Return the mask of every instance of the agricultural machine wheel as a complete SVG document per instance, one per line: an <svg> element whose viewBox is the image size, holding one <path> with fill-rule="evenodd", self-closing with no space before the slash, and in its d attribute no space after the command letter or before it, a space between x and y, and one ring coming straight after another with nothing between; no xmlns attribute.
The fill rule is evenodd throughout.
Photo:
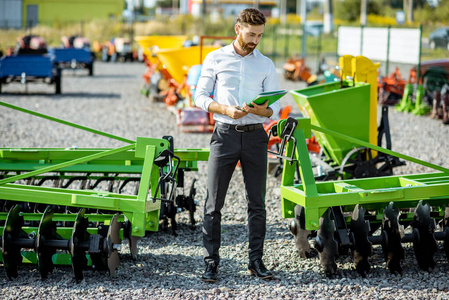
<svg viewBox="0 0 449 300"><path fill-rule="evenodd" d="M413 244L414 250L419 267L423 270L428 271L430 267L432 270L435 266L435 262L433 258L435 253L438 249L437 241L434 236L434 234L436 227L435 220L430 217L430 206L427 204L422 206L422 199L418 204L415 210L412 225L413 229L418 231L419 235L418 234L419 238L414 240Z"/></svg>
<svg viewBox="0 0 449 300"><path fill-rule="evenodd" d="M405 257L405 251L402 246L401 240L405 235L403 226L399 224L399 209L397 208L393 209L393 202L389 202L391 203L384 209L384 213L382 223L382 233L385 237L383 241L382 246L384 257L386 261L387 266L392 274L398 273L402 274L401 262Z"/></svg>
<svg viewBox="0 0 449 300"><path fill-rule="evenodd" d="M290 231L294 235L295 239L295 244L301 258L307 258L311 257L311 250L309 242L309 236L311 235L311 231L305 229L305 218L304 207L299 205L295 205L295 218L291 220L289 227Z"/></svg>
<svg viewBox="0 0 449 300"><path fill-rule="evenodd" d="M127 61L133 62L134 60L133 54L131 53L126 53L124 59L125 63Z"/></svg>
<svg viewBox="0 0 449 300"><path fill-rule="evenodd" d="M113 52L110 57L110 61L113 62L117 62L118 58L118 56L117 52Z"/></svg>
<svg viewBox="0 0 449 300"><path fill-rule="evenodd" d="M295 81L294 74L294 72L286 70L284 72L284 79L288 80L292 80Z"/></svg>
<svg viewBox="0 0 449 300"><path fill-rule="evenodd" d="M357 204L353 211L352 215L351 224L351 231L353 238L353 260L357 271L363 278L370 271L370 267L369 258L372 253L372 245L368 238L370 230L370 226L369 221L365 220L365 209Z"/></svg>
<svg viewBox="0 0 449 300"><path fill-rule="evenodd" d="M108 53L108 49L107 47L103 47L102 50L102 57L101 57L103 62L105 62L109 61L110 57Z"/></svg>
<svg viewBox="0 0 449 300"><path fill-rule="evenodd" d="M88 73L89 76L93 76L93 63L91 63L87 65Z"/></svg>
<svg viewBox="0 0 449 300"><path fill-rule="evenodd" d="M160 81L162 80L161 75L159 72L155 72L150 78L150 81L148 89L149 97L151 102L155 102L156 101L155 96L160 95L158 94L162 91L161 90L159 86ZM159 100L162 101L164 100Z"/></svg>
<svg viewBox="0 0 449 300"><path fill-rule="evenodd" d="M423 84L425 89L427 93L432 94L434 91L439 90L443 87L444 84L449 84L447 72L444 69L440 68L433 68L429 70L423 75Z"/></svg>
<svg viewBox="0 0 449 300"><path fill-rule="evenodd" d="M54 78L55 88L55 94L61 94L61 83L62 69L58 68L56 70L56 74Z"/></svg>
<svg viewBox="0 0 449 300"><path fill-rule="evenodd" d="M331 211L329 208L323 215L320 219L319 224L319 228L315 242L315 247L318 251L321 264L327 276L335 274L337 270L337 267L335 259L338 255L338 244L334 237L335 232L336 228L334 220L331 220Z"/></svg>

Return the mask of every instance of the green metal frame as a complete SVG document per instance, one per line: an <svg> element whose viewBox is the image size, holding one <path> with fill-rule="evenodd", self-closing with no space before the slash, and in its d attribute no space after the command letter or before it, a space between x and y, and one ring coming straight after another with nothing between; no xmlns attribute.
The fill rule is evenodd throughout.
<svg viewBox="0 0 449 300"><path fill-rule="evenodd" d="M449 205L449 169L439 166L377 146L368 143L327 129L312 125L310 119L299 118L297 126L292 136L296 139L296 148L292 139L286 143L286 157L293 157L293 161L285 160L281 185L282 212L283 218L295 218L294 209L297 204L303 206L305 210L305 230L319 230L319 220L329 207L342 206L346 212L352 212L355 205L359 204L367 209L377 211L376 220L381 221L382 217L382 211L392 200L396 207L409 208L415 206L422 199L431 206L435 207L440 211L442 206ZM310 138L312 130L337 137L368 148L401 158L432 168L442 172L412 175L393 176L322 182L316 182L314 176L305 138ZM298 166L302 184L295 184L295 174L296 166ZM287 120L280 120L278 132L281 132Z"/></svg>
<svg viewBox="0 0 449 300"><path fill-rule="evenodd" d="M0 148L0 170L12 172L28 172L0 180L0 199L7 200L40 203L44 204L102 209L123 212L133 225L132 235L143 236L146 231L158 231L160 201L153 202L152 199L148 199L148 190L151 194L151 187L156 187L159 177L159 168L154 163L154 159L165 149L169 149L169 141L162 139L138 138L136 144L114 149L26 149L12 149ZM141 179L138 195L128 195L92 190L77 190L10 183L23 179L38 176L58 171L69 176L70 173L88 173L139 174ZM197 160L208 160L209 149L197 149L193 150L177 149L175 153L181 160L180 168L187 170L197 170Z"/></svg>
<svg viewBox="0 0 449 300"><path fill-rule="evenodd" d="M30 148L11 149L5 148L0 148L0 169L8 174L13 171L21 174L13 176L4 175L5 178L0 180L0 199L4 200L28 202L85 208L91 208L122 212L132 224L131 236L144 236L145 231L157 231L159 223L160 200L153 201L153 194L159 179L159 167L153 163L163 150L170 149L169 140L140 137L135 141L130 140L32 111L6 103L0 101L0 105L93 133L131 144L126 146L114 149L72 149L52 148L48 149ZM56 171L61 173L63 177L70 173L89 173L140 174L140 183L137 195L127 195L95 190L79 190L27 185L14 183L23 179L42 176ZM190 170L197 170L197 160L207 161L209 153L209 149L175 149L175 155L181 160L179 169ZM156 196L160 198L160 190ZM150 192L151 198L147 197Z"/></svg>
<svg viewBox="0 0 449 300"><path fill-rule="evenodd" d="M157 230L159 214L160 203L148 201L147 196L151 186L156 186L159 178L159 168L153 164L155 157L165 149L169 148L168 141L160 139L138 139L138 143L116 149L100 151L89 155L69 160L52 165L46 166L41 159L41 167L32 171L0 180L0 198L4 200L29 202L53 205L69 206L110 210L123 212L133 225L132 231L132 235L139 236L143 236L146 230ZM125 195L93 190L76 190L17 184L10 183L19 180L59 170L63 170L72 166L78 165L77 171L81 172L82 163L87 162L117 153L133 150L134 148L138 149L134 153L135 157L143 158L143 164L141 167L141 182L138 195ZM86 172L91 171L88 167Z"/></svg>

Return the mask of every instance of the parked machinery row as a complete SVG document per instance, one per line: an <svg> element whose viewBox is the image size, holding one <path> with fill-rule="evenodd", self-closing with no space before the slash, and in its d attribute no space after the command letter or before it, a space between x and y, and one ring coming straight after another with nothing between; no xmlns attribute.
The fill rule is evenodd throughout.
<svg viewBox="0 0 449 300"><path fill-rule="evenodd" d="M387 118L377 127L376 65L363 57L344 56L340 60L342 80L290 92L306 117L281 119L269 132L281 140L278 151L270 151L284 162L280 186L283 217L290 219L290 229L301 257L309 257L314 246L326 275L337 273L336 257L348 253L352 255L355 269L363 276L369 272L374 245L381 245L389 270L394 273L401 273L404 254L403 243L413 243L419 266L423 269L434 268L433 256L437 250L437 241L443 241L446 249L448 238L449 170L396 152L392 151ZM176 226L176 212L188 210L193 225L195 208L195 182L191 184L188 194L180 193L178 187L184 187L184 172L197 170L197 161L207 161L209 149L176 149L172 138L139 138L133 141L59 120L64 124L122 141L128 145L115 149L0 149L0 197L3 210L2 257L8 278L14 278L21 262L36 262L43 278L52 270L54 264L64 262L72 264L75 280L81 280L83 268L93 266L107 270L115 276L122 238L129 239L131 255L135 258L138 252L136 240L148 231L158 230L161 224ZM394 176L393 169L401 166L404 159L436 169L436 173ZM307 142L313 135L321 147L320 155L310 155ZM4 106L42 117L46 116L0 102ZM59 259L60 254L66 254L65 259ZM348 74L357 74L348 80Z"/></svg>

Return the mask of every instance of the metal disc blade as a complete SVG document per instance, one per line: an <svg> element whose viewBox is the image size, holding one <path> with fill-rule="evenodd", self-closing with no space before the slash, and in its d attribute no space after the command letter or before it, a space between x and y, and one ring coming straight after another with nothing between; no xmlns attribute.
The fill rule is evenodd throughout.
<svg viewBox="0 0 449 300"><path fill-rule="evenodd" d="M119 257L117 250L117 246L121 245L121 240L119 234L121 226L117 221L118 217L118 214L115 214L110 223L107 236L107 240L108 254L107 263L110 274L112 278L116 278L116 270L120 264Z"/></svg>
<svg viewBox="0 0 449 300"><path fill-rule="evenodd" d="M22 237L23 233L22 227L24 223L23 216L20 215L20 205L16 205L11 208L9 212L6 220L2 238L2 252L3 262L6 273L8 280L11 280L18 277L18 273L17 268L22 262L22 257L20 252L21 248L18 246L16 246L12 243L13 239L17 238Z"/></svg>
<svg viewBox="0 0 449 300"><path fill-rule="evenodd" d="M139 239L139 237L133 236L131 236L129 240L129 246L131 254L133 260L137 260L138 250L137 243Z"/></svg>
<svg viewBox="0 0 449 300"><path fill-rule="evenodd" d="M361 276L365 277L366 273L370 271L370 267L369 258L372 253L372 245L368 238L370 230L370 226L368 221L366 221L364 217L365 213L365 209L356 205L353 211L351 222L351 231L353 234L354 240L353 255L353 259L355 267L357 271Z"/></svg>
<svg viewBox="0 0 449 300"><path fill-rule="evenodd" d="M435 267L434 255L438 248L437 242L434 236L434 234L436 227L435 220L430 217L430 206L427 204L422 206L422 199L416 207L412 224L412 227L419 232L419 239L415 239L413 243L415 254L419 267L423 270L427 271L431 268Z"/></svg>
<svg viewBox="0 0 449 300"><path fill-rule="evenodd" d="M116 278L116 271L119 265L120 261L119 257L118 252L115 251L111 253L111 254L108 258L107 263L111 278Z"/></svg>
<svg viewBox="0 0 449 300"><path fill-rule="evenodd" d="M69 249L71 257L73 271L76 282L82 281L83 277L83 272L87 265L87 260L86 255L84 250L79 247L79 242L84 241L86 237L88 222L87 218L84 217L85 209L81 209L76 218L74 226L73 225L72 235L69 242Z"/></svg>
<svg viewBox="0 0 449 300"><path fill-rule="evenodd" d="M446 232L443 242L444 249L446 256L446 257L449 261L449 206L446 206L444 215L443 224L443 228L444 232Z"/></svg>
<svg viewBox="0 0 449 300"><path fill-rule="evenodd" d="M388 242L382 244L383 251L387 266L392 274L398 273L402 274L401 262L405 257L405 251L402 246L401 240L404 236L404 231L403 226L399 224L399 208L393 208L393 203L391 202L384 210L384 214L382 224L382 229L385 233L387 237Z"/></svg>
<svg viewBox="0 0 449 300"><path fill-rule="evenodd" d="M52 221L53 215L53 211L49 205L45 210L42 216L41 221L39 225L38 232L36 240L36 245L35 249L37 253L37 262L39 271L42 279L46 279L48 274L52 272L54 268L54 265L52 260L52 256L56 253L56 249L48 247L45 247L45 241L56 239L56 223Z"/></svg>
<svg viewBox="0 0 449 300"><path fill-rule="evenodd" d="M306 258L310 257L311 249L309 242L309 236L311 235L311 231L305 229L305 221L304 208L299 205L295 205L295 218L291 220L290 226L290 230L295 238L295 244L299 254L300 258Z"/></svg>
<svg viewBox="0 0 449 300"><path fill-rule="evenodd" d="M334 221L330 219L330 209L328 209L323 215L320 219L320 229L318 230L316 242L320 246L316 247L319 252L320 261L326 275L329 276L335 274L337 270L337 267L335 259L338 254L338 245L334 238L335 229L335 225Z"/></svg>

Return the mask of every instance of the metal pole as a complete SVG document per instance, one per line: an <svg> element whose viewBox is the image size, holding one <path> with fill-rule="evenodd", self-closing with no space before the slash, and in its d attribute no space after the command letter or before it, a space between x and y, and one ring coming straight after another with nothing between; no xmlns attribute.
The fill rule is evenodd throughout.
<svg viewBox="0 0 449 300"><path fill-rule="evenodd" d="M387 46L386 63L386 71L385 75L388 75L389 71L389 55L390 39L390 32L391 26L389 25L388 24L387 31L388 29L387 34Z"/></svg>
<svg viewBox="0 0 449 300"><path fill-rule="evenodd" d="M280 0L281 4L280 18L281 24L285 24L286 23L287 9L287 0Z"/></svg>
<svg viewBox="0 0 449 300"><path fill-rule="evenodd" d="M278 25L273 25L273 37L272 39L273 43L272 47L273 51L272 56L273 54L273 59L275 62L276 58L276 26Z"/></svg>
<svg viewBox="0 0 449 300"><path fill-rule="evenodd" d="M307 35L306 31L305 27L306 29L306 25L304 22L302 25L302 57L306 58L306 35Z"/></svg>
<svg viewBox="0 0 449 300"><path fill-rule="evenodd" d="M364 31L364 27L362 24L361 29L361 37L360 42L361 40L360 45L360 55L363 55L363 45L364 33L363 35Z"/></svg>
<svg viewBox="0 0 449 300"><path fill-rule="evenodd" d="M367 24L367 0L362 0L361 3L361 8L360 23L362 26L366 26Z"/></svg>
<svg viewBox="0 0 449 300"><path fill-rule="evenodd" d="M417 72L417 85L419 85L420 73L421 56L421 52L422 48L421 48L422 30L422 24L420 24L419 29L420 34L419 35L419 53L418 57Z"/></svg>
<svg viewBox="0 0 449 300"><path fill-rule="evenodd" d="M202 0L202 21L206 16L206 0Z"/></svg>
<svg viewBox="0 0 449 300"><path fill-rule="evenodd" d="M254 0L254 8L259 9L259 0Z"/></svg>
<svg viewBox="0 0 449 300"><path fill-rule="evenodd" d="M307 16L307 0L302 0L301 3L301 15L302 33L302 57L306 58L306 29L305 31Z"/></svg>
<svg viewBox="0 0 449 300"><path fill-rule="evenodd" d="M289 35L289 27L287 23L285 30L284 39L285 43L284 44L284 60L288 58L288 51L289 37L290 33Z"/></svg>
<svg viewBox="0 0 449 300"><path fill-rule="evenodd" d="M321 58L320 60L321 50L321 37L322 33L320 28L319 30L319 33L317 41L318 45L317 43L317 72L318 74L320 70Z"/></svg>
<svg viewBox="0 0 449 300"><path fill-rule="evenodd" d="M339 60L339 55L338 51L339 43L339 34L338 36L339 32L339 29L340 25L338 25L337 28L337 43L336 56L337 63Z"/></svg>

